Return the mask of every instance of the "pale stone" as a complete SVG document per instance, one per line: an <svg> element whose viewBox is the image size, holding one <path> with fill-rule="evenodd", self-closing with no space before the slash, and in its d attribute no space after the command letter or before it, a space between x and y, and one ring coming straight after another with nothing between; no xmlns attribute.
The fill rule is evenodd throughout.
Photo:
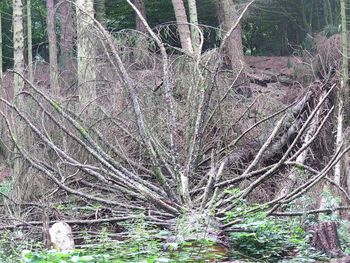
<svg viewBox="0 0 350 263"><path fill-rule="evenodd" d="M69 251L74 249L74 241L71 228L67 223L63 222L57 222L50 227L49 232L52 245L53 249L54 249L58 251Z"/></svg>

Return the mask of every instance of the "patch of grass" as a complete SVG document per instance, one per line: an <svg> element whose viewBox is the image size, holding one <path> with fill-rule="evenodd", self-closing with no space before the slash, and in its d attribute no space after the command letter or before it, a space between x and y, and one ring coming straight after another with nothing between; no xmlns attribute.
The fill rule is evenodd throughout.
<svg viewBox="0 0 350 263"><path fill-rule="evenodd" d="M307 235L301 225L295 221L291 220L286 220L267 217L266 213L257 206L250 207L243 204L236 209L239 211L231 211L227 216L232 219L238 214L242 214L242 211L256 211L242 216L245 220L234 226L243 230L242 231L230 233L230 238L233 246L232 251L233 257L239 259L244 258L248 260L254 260L254 262L277 262L283 258L307 246Z"/></svg>
<svg viewBox="0 0 350 263"><path fill-rule="evenodd" d="M208 246L204 243L194 245L184 244L180 245L181 249L174 251L163 251L162 247L162 243L156 240L149 240L141 242L135 240L131 240L124 242L111 242L108 246L104 245L92 248L75 250L71 252L67 253L48 251L42 251L36 252L26 251L22 252L21 263L63 263L81 263L85 262L94 263L111 263L134 262L157 263L166 262L176 263L185 262L194 262L198 263L205 262L216 262L213 260L221 258L220 254L210 250L210 246Z"/></svg>

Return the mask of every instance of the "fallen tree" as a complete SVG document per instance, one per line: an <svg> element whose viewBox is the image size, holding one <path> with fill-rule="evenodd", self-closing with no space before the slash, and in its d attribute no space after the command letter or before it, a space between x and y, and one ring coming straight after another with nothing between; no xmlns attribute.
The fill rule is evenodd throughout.
<svg viewBox="0 0 350 263"><path fill-rule="evenodd" d="M95 110L78 113L58 98L53 98L43 89L31 82L23 75L15 71L26 83L26 90L17 95L25 97L25 101L31 108L30 112L4 98L0 99L4 109L0 113L7 127L8 134L26 164L46 179L42 192L38 192L36 198L44 200L49 196L70 199L74 196L76 202L98 204L112 211L111 221L129 219L140 214L151 224L164 226L173 229L172 242L178 242L208 238L215 243L226 246L222 230L235 224L241 217L260 209L272 214L305 194L324 179L329 172L350 148L341 146L321 170L309 168L298 160L318 137L325 124L332 116L333 108L322 108L337 87L325 80L319 91L307 89L297 102L287 107L275 108L253 124L244 110L239 116L232 116L232 104L242 102L227 95L238 78L233 78L231 86L224 90L218 89L221 73L221 53L225 42L235 28L252 2L246 6L239 18L223 38L221 46L207 57L187 57L181 66L191 68L191 72L184 70L180 77L175 75L177 65L170 60L164 43L151 29L133 4L128 0L148 30L150 40L156 43L160 52L160 62L163 82L160 95L143 87L146 83L138 83L137 74L132 75L119 53L113 38L98 21L94 21L95 28L105 52L105 62L117 77L115 94L125 93L124 97L117 97L117 105L125 105L121 108L114 108L114 101L106 107L103 103L93 101ZM271 196L269 200L260 203L258 208L237 213L234 221L227 222L226 213L238 207L252 196L261 185L275 176L300 167L313 173L305 182L293 182L293 187L286 187L282 195ZM263 140L239 169L232 171L231 167L234 153L247 147L251 138L258 135ZM34 144L23 143L15 131L16 121L22 122L33 138ZM57 187L54 191L51 183Z"/></svg>

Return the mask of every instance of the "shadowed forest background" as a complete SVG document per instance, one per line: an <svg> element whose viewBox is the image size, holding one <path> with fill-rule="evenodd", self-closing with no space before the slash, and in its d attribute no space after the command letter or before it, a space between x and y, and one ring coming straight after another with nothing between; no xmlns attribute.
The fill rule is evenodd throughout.
<svg viewBox="0 0 350 263"><path fill-rule="evenodd" d="M349 93L348 0L61 0L1 0L0 8L0 262L350 262L350 218Z"/></svg>

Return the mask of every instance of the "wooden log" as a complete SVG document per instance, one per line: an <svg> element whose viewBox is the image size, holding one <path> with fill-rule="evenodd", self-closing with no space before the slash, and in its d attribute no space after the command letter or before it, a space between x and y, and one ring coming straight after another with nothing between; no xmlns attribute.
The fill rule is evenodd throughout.
<svg viewBox="0 0 350 263"><path fill-rule="evenodd" d="M335 222L323 222L316 225L312 228L312 231L311 246L315 248L316 250L321 251L332 257L339 257L344 255L344 254L341 248L337 232L337 226Z"/></svg>
<svg viewBox="0 0 350 263"><path fill-rule="evenodd" d="M261 70L255 69L254 72L248 73L247 75L251 83L254 83L261 86L267 87L268 82L269 83L275 83L279 82L281 84L285 86L289 86L293 85L294 81L292 77L285 74L282 74L278 72L273 72L266 70Z"/></svg>

